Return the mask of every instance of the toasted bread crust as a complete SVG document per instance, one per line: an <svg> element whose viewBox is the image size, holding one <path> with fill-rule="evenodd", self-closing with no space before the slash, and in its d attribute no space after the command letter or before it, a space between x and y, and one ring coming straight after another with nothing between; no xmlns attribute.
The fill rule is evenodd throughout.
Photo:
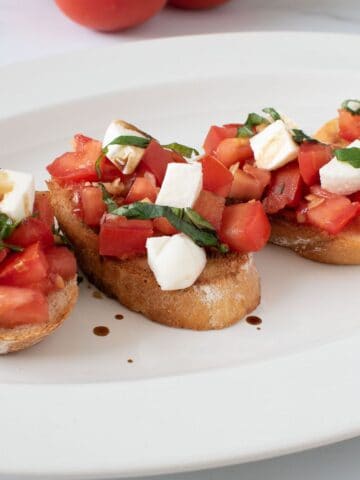
<svg viewBox="0 0 360 480"><path fill-rule="evenodd" d="M260 290L259 277L251 256L231 254L224 256L217 255L209 258L205 269L195 284L187 289L176 291L162 291L156 282L145 257L137 257L127 260L119 260L101 257L98 253L98 235L84 224L72 214L71 191L62 188L53 180L47 183L51 194L51 200L60 226L73 244L80 267L91 281L108 296L116 298L124 305L130 309L143 314L152 320L169 326L199 330L220 329L235 323L256 307L260 300Z"/></svg>
<svg viewBox="0 0 360 480"><path fill-rule="evenodd" d="M39 342L61 325L68 316L76 303L78 296L78 287L76 277L68 281L63 289L50 294L48 298L50 315L50 321L43 324L29 325L20 326L13 329L8 329L0 328L0 354L4 354L21 350L29 347Z"/></svg>
<svg viewBox="0 0 360 480"><path fill-rule="evenodd" d="M300 255L311 260L323 263L341 265L360 265L360 221L357 220L339 234L335 236L322 231L314 227L293 222L286 219L280 216L275 215L270 218L272 228L270 241L274 244L286 247L291 249Z"/></svg>

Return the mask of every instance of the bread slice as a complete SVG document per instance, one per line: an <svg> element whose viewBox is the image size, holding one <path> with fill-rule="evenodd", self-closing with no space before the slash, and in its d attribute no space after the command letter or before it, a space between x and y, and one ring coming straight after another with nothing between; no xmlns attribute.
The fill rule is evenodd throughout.
<svg viewBox="0 0 360 480"><path fill-rule="evenodd" d="M21 350L29 347L39 342L60 326L69 315L77 300L78 292L77 280L75 276L73 279L66 282L65 287L61 290L51 293L48 298L49 306L50 320L44 324L24 325L11 329L0 328L0 354L4 354Z"/></svg>
<svg viewBox="0 0 360 480"><path fill-rule="evenodd" d="M254 309L260 302L260 287L259 276L251 255L226 254L226 256L214 255L209 258L206 267L195 284L187 289L175 291L164 291L160 289L148 264L145 256L124 260L119 260L101 257L98 253L98 235L72 214L71 191L62 188L54 181L49 181L48 185L51 195L51 201L59 224L73 245L80 268L95 285L106 294L117 299L124 305L130 309L143 314L152 320L168 326L198 330L219 329L232 325Z"/></svg>

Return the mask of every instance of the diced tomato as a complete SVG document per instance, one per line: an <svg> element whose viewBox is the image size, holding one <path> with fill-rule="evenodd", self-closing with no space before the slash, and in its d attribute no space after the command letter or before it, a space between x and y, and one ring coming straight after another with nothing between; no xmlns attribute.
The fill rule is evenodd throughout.
<svg viewBox="0 0 360 480"><path fill-rule="evenodd" d="M27 247L37 242L39 242L43 248L49 247L54 244L54 237L52 232L49 226L45 223L39 219L34 217L28 217L20 224L6 240L10 244L22 247Z"/></svg>
<svg viewBox="0 0 360 480"><path fill-rule="evenodd" d="M23 252L14 254L8 257L0 266L0 285L25 287L36 283L47 277L49 266L39 242L26 248Z"/></svg>
<svg viewBox="0 0 360 480"><path fill-rule="evenodd" d="M160 233L164 235L168 235L170 236L178 233L177 229L171 225L171 223L164 217L158 217L160 218L156 218L153 220L153 224L155 231Z"/></svg>
<svg viewBox="0 0 360 480"><path fill-rule="evenodd" d="M177 152L173 151L171 151L172 162L179 163L187 163L187 162L183 156Z"/></svg>
<svg viewBox="0 0 360 480"><path fill-rule="evenodd" d="M227 138L221 141L216 150L216 158L228 168L235 163L240 162L241 167L246 160L252 157L253 155L249 140L248 138L240 138Z"/></svg>
<svg viewBox="0 0 360 480"><path fill-rule="evenodd" d="M313 207L308 209L306 212L306 217L309 223L331 234L335 235L342 231L346 225L358 215L359 211L359 203L353 203L347 198L343 196L335 196L331 198L322 197L322 201Z"/></svg>
<svg viewBox="0 0 360 480"><path fill-rule="evenodd" d="M129 191L125 199L125 203L128 204L147 199L154 203L156 199L157 195L157 191L155 186L151 182L151 181L144 177L137 177L134 182Z"/></svg>
<svg viewBox="0 0 360 480"><path fill-rule="evenodd" d="M360 115L354 114L342 108L339 112L339 132L341 137L346 140L350 142L360 138Z"/></svg>
<svg viewBox="0 0 360 480"><path fill-rule="evenodd" d="M172 152L161 147L161 146L156 140L152 140L146 149L138 168L144 167L154 175L156 179L158 186L161 186L163 180L166 172L167 166L169 163L173 162Z"/></svg>
<svg viewBox="0 0 360 480"><path fill-rule="evenodd" d="M256 200L260 200L262 196L266 186L270 183L271 175L268 171L246 164L243 170L237 170L234 175L234 178L230 192L229 197L244 201L255 199Z"/></svg>
<svg viewBox="0 0 360 480"><path fill-rule="evenodd" d="M328 191L324 189L319 185L314 185L310 187L310 194L325 198L339 198L339 195Z"/></svg>
<svg viewBox="0 0 360 480"><path fill-rule="evenodd" d="M88 187L83 187L80 191L80 196L83 216L82 216L84 223L91 227L95 227L99 226L101 218L106 211L106 207L103 198L102 192L100 188L91 186L86 186Z"/></svg>
<svg viewBox="0 0 360 480"><path fill-rule="evenodd" d="M50 196L49 192L43 192L37 191L35 194L34 210L34 214L38 219L42 221L52 229L54 222L54 211L50 202Z"/></svg>
<svg viewBox="0 0 360 480"><path fill-rule="evenodd" d="M0 286L0 327L5 328L14 328L20 325L43 323L49 321L49 312L47 300L43 294L39 291L23 288L19 288L8 286Z"/></svg>
<svg viewBox="0 0 360 480"><path fill-rule="evenodd" d="M101 142L91 139L80 134L74 136L74 143L75 151L65 153L53 161L47 168L48 172L61 184L77 183L83 181L95 181L99 180L106 181L111 181L122 176L120 170L111 163L107 158L103 158L100 164L101 178L99 179L96 169L96 162L101 154L102 148Z"/></svg>
<svg viewBox="0 0 360 480"><path fill-rule="evenodd" d="M223 212L225 205L225 198L208 191L202 190L193 208L197 212L213 226L216 230L220 229Z"/></svg>
<svg viewBox="0 0 360 480"><path fill-rule="evenodd" d="M216 194L225 197L229 194L233 180L233 176L231 172L220 162L212 156L207 155L200 159L201 164L202 162L203 178L203 188Z"/></svg>
<svg viewBox="0 0 360 480"><path fill-rule="evenodd" d="M0 251L0 263L6 258L10 250L7 248L1 248Z"/></svg>
<svg viewBox="0 0 360 480"><path fill-rule="evenodd" d="M75 258L73 253L67 248L63 246L55 246L50 248L45 251L45 255L49 266L49 272L51 273L60 275L64 280L68 280L72 278L76 275L77 267Z"/></svg>
<svg viewBox="0 0 360 480"><path fill-rule="evenodd" d="M203 147L207 155L213 154L216 150L221 141L227 138L231 138L236 137L237 133L238 127L233 125L223 126L224 127L216 126L211 126L209 131L205 139Z"/></svg>
<svg viewBox="0 0 360 480"><path fill-rule="evenodd" d="M266 213L271 214L276 213L286 207L295 207L299 205L302 194L303 182L300 173L299 167L296 161L294 161L272 172L271 181L268 193L263 202Z"/></svg>
<svg viewBox="0 0 360 480"><path fill-rule="evenodd" d="M319 182L319 172L320 168L331 160L332 156L332 150L330 146L325 144L310 142L303 142L300 147L298 158L300 173L305 183L310 186Z"/></svg>
<svg viewBox="0 0 360 480"><path fill-rule="evenodd" d="M260 202L258 201L251 201L251 202L233 205L225 207L223 215L220 236L221 240L229 246L231 250L243 253L254 252L260 250L265 245L269 238L271 229L269 221Z"/></svg>
<svg viewBox="0 0 360 480"><path fill-rule="evenodd" d="M153 226L151 220L130 220L124 217L109 217L101 226L99 240L99 251L100 255L111 256L122 258L126 258L133 255L145 253L146 249L145 246L147 238L151 237L153 234Z"/></svg>
<svg viewBox="0 0 360 480"><path fill-rule="evenodd" d="M351 201L354 202L359 202L360 204L360 191L359 191L357 192L356 192L351 195L350 196Z"/></svg>

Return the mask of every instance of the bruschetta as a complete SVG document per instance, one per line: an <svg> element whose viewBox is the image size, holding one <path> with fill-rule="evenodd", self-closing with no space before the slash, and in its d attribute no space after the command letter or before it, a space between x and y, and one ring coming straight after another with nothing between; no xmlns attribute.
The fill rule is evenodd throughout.
<svg viewBox="0 0 360 480"><path fill-rule="evenodd" d="M337 119L328 123L312 138L304 133L291 119L271 108L264 109L261 115L254 113L249 114L245 123L211 127L204 142L205 159L211 158L223 164L234 176L227 202L235 203L253 200L261 201L271 223L271 243L290 248L303 257L319 262L335 264L360 264L360 140L360 102L353 100L344 102Z"/></svg>
<svg viewBox="0 0 360 480"><path fill-rule="evenodd" d="M256 201L232 206L224 205L231 186L232 174L221 164L196 160L196 150L177 143L162 145L149 135L124 121L114 121L109 126L101 142L81 134L75 135L73 149L57 158L47 167L52 179L48 183L52 205L61 228L72 243L80 267L91 281L106 294L119 300L122 304L154 321L170 326L197 330L220 329L233 324L255 309L260 300L260 284L252 253L266 245L270 232L270 225L260 202Z"/></svg>
<svg viewBox="0 0 360 480"><path fill-rule="evenodd" d="M29 174L10 170L0 169L0 353L3 354L24 349L39 342L57 328L67 318L75 303L78 295L76 272L76 261L72 252L65 246L56 244L57 235L54 235L54 216L49 200L49 192L35 192L33 177Z"/></svg>

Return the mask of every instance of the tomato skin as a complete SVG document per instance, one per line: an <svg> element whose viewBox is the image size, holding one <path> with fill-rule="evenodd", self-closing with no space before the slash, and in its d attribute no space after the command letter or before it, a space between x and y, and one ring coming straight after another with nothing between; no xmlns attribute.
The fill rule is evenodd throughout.
<svg viewBox="0 0 360 480"><path fill-rule="evenodd" d="M162 234L162 235L166 235L170 236L179 233L176 228L172 226L168 220L164 217L158 217L160 218L155 218L153 221L153 226L155 231Z"/></svg>
<svg viewBox="0 0 360 480"><path fill-rule="evenodd" d="M49 319L49 310L47 301L44 295L39 291L23 288L19 288L8 286L0 286L0 327L5 328L14 328L20 325L46 323Z"/></svg>
<svg viewBox="0 0 360 480"><path fill-rule="evenodd" d="M346 140L350 142L360 138L360 115L353 114L345 109L341 109L339 112L339 132L341 137Z"/></svg>
<svg viewBox="0 0 360 480"><path fill-rule="evenodd" d="M74 255L67 247L61 246L55 246L50 248L45 251L45 256L49 266L49 273L60 275L64 280L68 280L73 278L76 274L77 270L77 266L76 261Z"/></svg>
<svg viewBox="0 0 360 480"><path fill-rule="evenodd" d="M103 198L102 191L97 187L90 186L84 187L80 190L80 197L82 212L82 216L84 223L91 227L95 227L99 226L102 217L106 210L106 207Z"/></svg>
<svg viewBox="0 0 360 480"><path fill-rule="evenodd" d="M41 192L37 191L36 193L35 191L34 213L37 219L43 221L51 230L54 224L54 211L51 204L50 200L50 196L49 192Z"/></svg>
<svg viewBox="0 0 360 480"><path fill-rule="evenodd" d="M45 223L39 219L34 217L29 217L24 220L21 223L6 240L10 244L25 248L37 242L44 248L48 247L54 244L54 237L52 232L49 226Z"/></svg>
<svg viewBox="0 0 360 480"><path fill-rule="evenodd" d="M188 9L204 9L216 7L229 1L230 0L169 0L169 4L179 8Z"/></svg>
<svg viewBox="0 0 360 480"><path fill-rule="evenodd" d="M269 221L262 206L261 202L257 201L250 201L252 202L238 204L225 207L220 232L220 239L229 246L231 250L241 253L245 253L258 251L266 244L270 237L270 233L271 229Z"/></svg>
<svg viewBox="0 0 360 480"><path fill-rule="evenodd" d="M86 0L55 0L57 5L63 12L67 16L74 21L89 28L101 31L116 31L125 29L142 23L150 18L158 12L165 4L166 0Z"/></svg>
<svg viewBox="0 0 360 480"><path fill-rule="evenodd" d="M152 140L146 149L144 154L139 165L139 168L144 168L150 172L155 176L156 180L158 186L161 186L163 180L167 169L167 165L173 161L172 153L168 150L162 148L160 144L154 140Z"/></svg>
<svg viewBox="0 0 360 480"><path fill-rule="evenodd" d="M303 182L300 173L299 167L296 161L294 161L272 172L271 181L268 193L262 202L266 213L270 214L274 214L286 207L294 207L298 206L301 200L303 187Z"/></svg>
<svg viewBox="0 0 360 480"><path fill-rule="evenodd" d="M109 256L114 256L123 259L130 257L137 254L142 254L146 252L145 244L147 239L153 235L153 226L151 220L129 220L124 217L112 217L107 219L101 224L99 238L99 251L100 255Z"/></svg>
<svg viewBox="0 0 360 480"><path fill-rule="evenodd" d="M347 197L335 195L329 198L322 197L322 202L313 208L307 209L306 214L307 221L312 225L333 235L336 235L342 231L350 221L354 219L359 214L359 204L356 202L352 203Z"/></svg>
<svg viewBox="0 0 360 480"><path fill-rule="evenodd" d="M253 157L253 153L251 148L250 143L248 138L242 138L227 138L221 141L216 150L216 158L228 168L235 163L240 162L240 166L242 166L246 160Z"/></svg>
<svg viewBox="0 0 360 480"><path fill-rule="evenodd" d="M229 195L230 198L234 198L241 201L260 200L267 185L270 183L271 175L268 171L246 164L243 170L237 170L234 175L234 178Z"/></svg>
<svg viewBox="0 0 360 480"><path fill-rule="evenodd" d="M298 160L301 176L305 183L309 186L319 183L319 172L320 168L330 161L333 156L331 147L325 144L309 142L303 142L300 146Z"/></svg>
<svg viewBox="0 0 360 480"><path fill-rule="evenodd" d="M5 259L9 253L11 251L7 248L4 248L0 249L0 263L5 260Z"/></svg>
<svg viewBox="0 0 360 480"><path fill-rule="evenodd" d="M128 204L140 201L146 199L150 200L150 202L154 203L156 199L157 195L157 191L155 186L151 182L151 181L144 177L137 177L134 182L129 191L125 199L124 203Z"/></svg>
<svg viewBox="0 0 360 480"><path fill-rule="evenodd" d="M0 271L0 285L14 286L19 287L24 287L35 284L46 278L48 274L49 266L39 242L24 249L23 252L14 254L10 256L1 264Z"/></svg>
<svg viewBox="0 0 360 480"><path fill-rule="evenodd" d="M219 146L220 142L227 138L231 138L236 137L238 128L230 125L231 126L225 126L221 127L217 126L211 126L207 135L205 139L203 147L207 155L213 154Z"/></svg>
<svg viewBox="0 0 360 480"><path fill-rule="evenodd" d="M212 156L208 155L200 159L201 164L202 162L203 176L203 189L214 193L220 196L226 197L229 194L233 180L233 176L231 172L220 162Z"/></svg>
<svg viewBox="0 0 360 480"><path fill-rule="evenodd" d="M219 228L220 230L222 217L225 205L225 198L221 196L215 194L209 191L202 190L193 208L197 212L213 226L218 232Z"/></svg>

